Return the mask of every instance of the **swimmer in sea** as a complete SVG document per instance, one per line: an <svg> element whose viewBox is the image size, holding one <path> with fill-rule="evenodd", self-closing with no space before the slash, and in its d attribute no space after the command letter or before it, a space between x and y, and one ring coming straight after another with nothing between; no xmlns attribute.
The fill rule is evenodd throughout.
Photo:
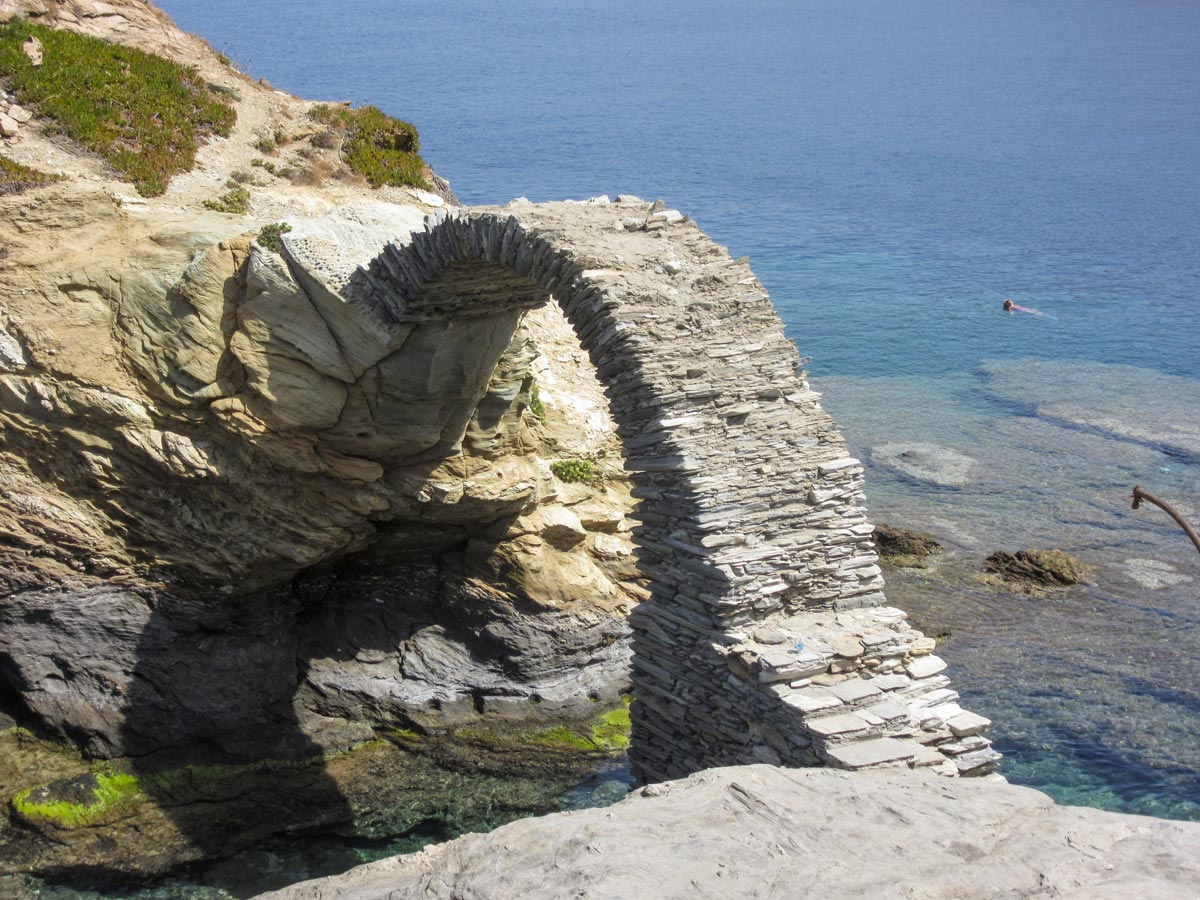
<svg viewBox="0 0 1200 900"><path fill-rule="evenodd" d="M1003 303L1003 308L1005 312L1012 313L1024 313L1039 317L1057 320L1057 317L1050 315L1039 310L1023 306L1015 303L1011 298L1006 298Z"/></svg>

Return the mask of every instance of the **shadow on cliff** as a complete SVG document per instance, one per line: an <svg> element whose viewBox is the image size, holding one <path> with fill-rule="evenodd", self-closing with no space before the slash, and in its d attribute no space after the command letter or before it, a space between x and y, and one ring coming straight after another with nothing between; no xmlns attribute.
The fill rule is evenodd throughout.
<svg viewBox="0 0 1200 900"><path fill-rule="evenodd" d="M112 860L116 879L133 867L149 874L185 861L225 857L280 832L294 834L351 823L354 815L337 782L327 774L321 738L303 718L295 697L302 674L298 623L304 615L301 602L281 591L272 596L232 599L217 605L163 595L152 597L140 636L115 746L111 748L137 776L141 789L154 803L143 817L152 840L144 858L130 867L128 858Z"/></svg>
<svg viewBox="0 0 1200 900"><path fill-rule="evenodd" d="M529 633L525 604L484 589L439 565L344 565L307 573L269 593L219 600L105 586L93 593L26 598L20 617L7 612L15 628L54 617L59 642L48 665L59 670L49 692L64 686L76 707L64 718L76 724L63 734L134 775L149 801L93 827L46 835L62 842L36 870L55 883L91 888L142 882L191 863L224 858L265 842L320 836L322 840L361 843L413 833L442 837L550 809L566 785L530 772L472 770L468 760L448 774L435 759L417 759L378 738L393 729L462 724L520 704L519 689L550 664L535 653L549 635ZM576 703L595 712L595 700L616 701L619 688L579 689ZM238 865L219 876L206 866L205 884L238 892ZM566 707L547 696L543 712L556 717ZM54 700L34 692L34 707ZM278 887L298 876L280 871Z"/></svg>

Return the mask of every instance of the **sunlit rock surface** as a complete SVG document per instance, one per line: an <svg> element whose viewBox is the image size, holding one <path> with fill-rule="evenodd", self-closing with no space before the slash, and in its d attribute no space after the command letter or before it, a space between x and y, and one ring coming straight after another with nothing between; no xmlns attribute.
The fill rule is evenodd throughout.
<svg viewBox="0 0 1200 900"><path fill-rule="evenodd" d="M899 896L932 900L968 898L1192 898L1200 878L1200 825L1056 806L1040 792L986 780L946 780L914 773L848 772L749 767L708 770L680 781L644 788L616 806L517 821L485 835L472 835L413 854L363 866L345 874L262 895L260 900L387 900L410 898L636 898L847 898Z"/></svg>

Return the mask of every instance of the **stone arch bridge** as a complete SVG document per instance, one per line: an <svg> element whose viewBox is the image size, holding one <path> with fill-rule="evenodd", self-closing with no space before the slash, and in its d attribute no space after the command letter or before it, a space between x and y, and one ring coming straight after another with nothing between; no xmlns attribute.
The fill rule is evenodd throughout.
<svg viewBox="0 0 1200 900"><path fill-rule="evenodd" d="M714 766L762 762L859 768L888 765L935 766L947 775L991 772L999 758L981 734L989 722L959 707L931 640L909 626L902 611L888 606L863 504L863 472L805 378L799 357L766 293L744 259L733 259L679 212L619 198L617 202L514 204L502 209L441 210L406 242L395 242L335 288L386 336L423 323L512 314L556 300L573 326L605 387L639 502L635 539L653 597L634 612L633 762L641 779L659 780ZM460 440L465 413L445 415L448 440ZM489 365L498 361L504 346L468 348ZM301 264L330 283L320 259L310 254ZM289 244L290 255L304 257L302 244Z"/></svg>

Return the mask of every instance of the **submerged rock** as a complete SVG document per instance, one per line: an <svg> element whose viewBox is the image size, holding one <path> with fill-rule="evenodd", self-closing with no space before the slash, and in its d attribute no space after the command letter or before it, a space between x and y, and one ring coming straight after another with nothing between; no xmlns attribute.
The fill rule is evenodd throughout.
<svg viewBox="0 0 1200 900"><path fill-rule="evenodd" d="M974 462L972 458L953 449L932 444L918 443L887 443L874 448L870 453L873 462L913 479L945 487L960 487L968 482Z"/></svg>
<svg viewBox="0 0 1200 900"><path fill-rule="evenodd" d="M998 576L1007 583L1012 583L1027 589L1045 589L1066 587L1078 583L1086 578L1086 567L1077 559L1064 551L1056 550L1022 550L1013 554L1001 551L994 553L985 560L985 568Z"/></svg>
<svg viewBox="0 0 1200 900"><path fill-rule="evenodd" d="M361 843L403 837L446 840L466 831L490 829L518 817L561 809L560 796L619 754L628 740L628 712L624 704L604 713L600 703L590 718L567 725L490 731L463 729L460 735L436 737L400 729L344 753L289 762L261 761L253 764L190 766L139 772L136 759L101 764L23 732L0 735L0 799L10 814L0 818L0 850L4 873L39 874L66 888L88 890L162 876L187 863L239 853L276 836L302 833ZM259 890L284 883L278 874L265 873L253 881Z"/></svg>
<svg viewBox="0 0 1200 900"><path fill-rule="evenodd" d="M680 781L646 787L615 806L515 822L486 835L470 835L410 856L393 858L261 896L260 900L393 900L454 897L589 898L745 898L917 896L930 900L996 897L1127 897L1192 898L1200 878L1200 825L1058 806L1042 793L997 781L949 780L910 771L843 773L826 770L792 770L758 766L707 770Z"/></svg>

